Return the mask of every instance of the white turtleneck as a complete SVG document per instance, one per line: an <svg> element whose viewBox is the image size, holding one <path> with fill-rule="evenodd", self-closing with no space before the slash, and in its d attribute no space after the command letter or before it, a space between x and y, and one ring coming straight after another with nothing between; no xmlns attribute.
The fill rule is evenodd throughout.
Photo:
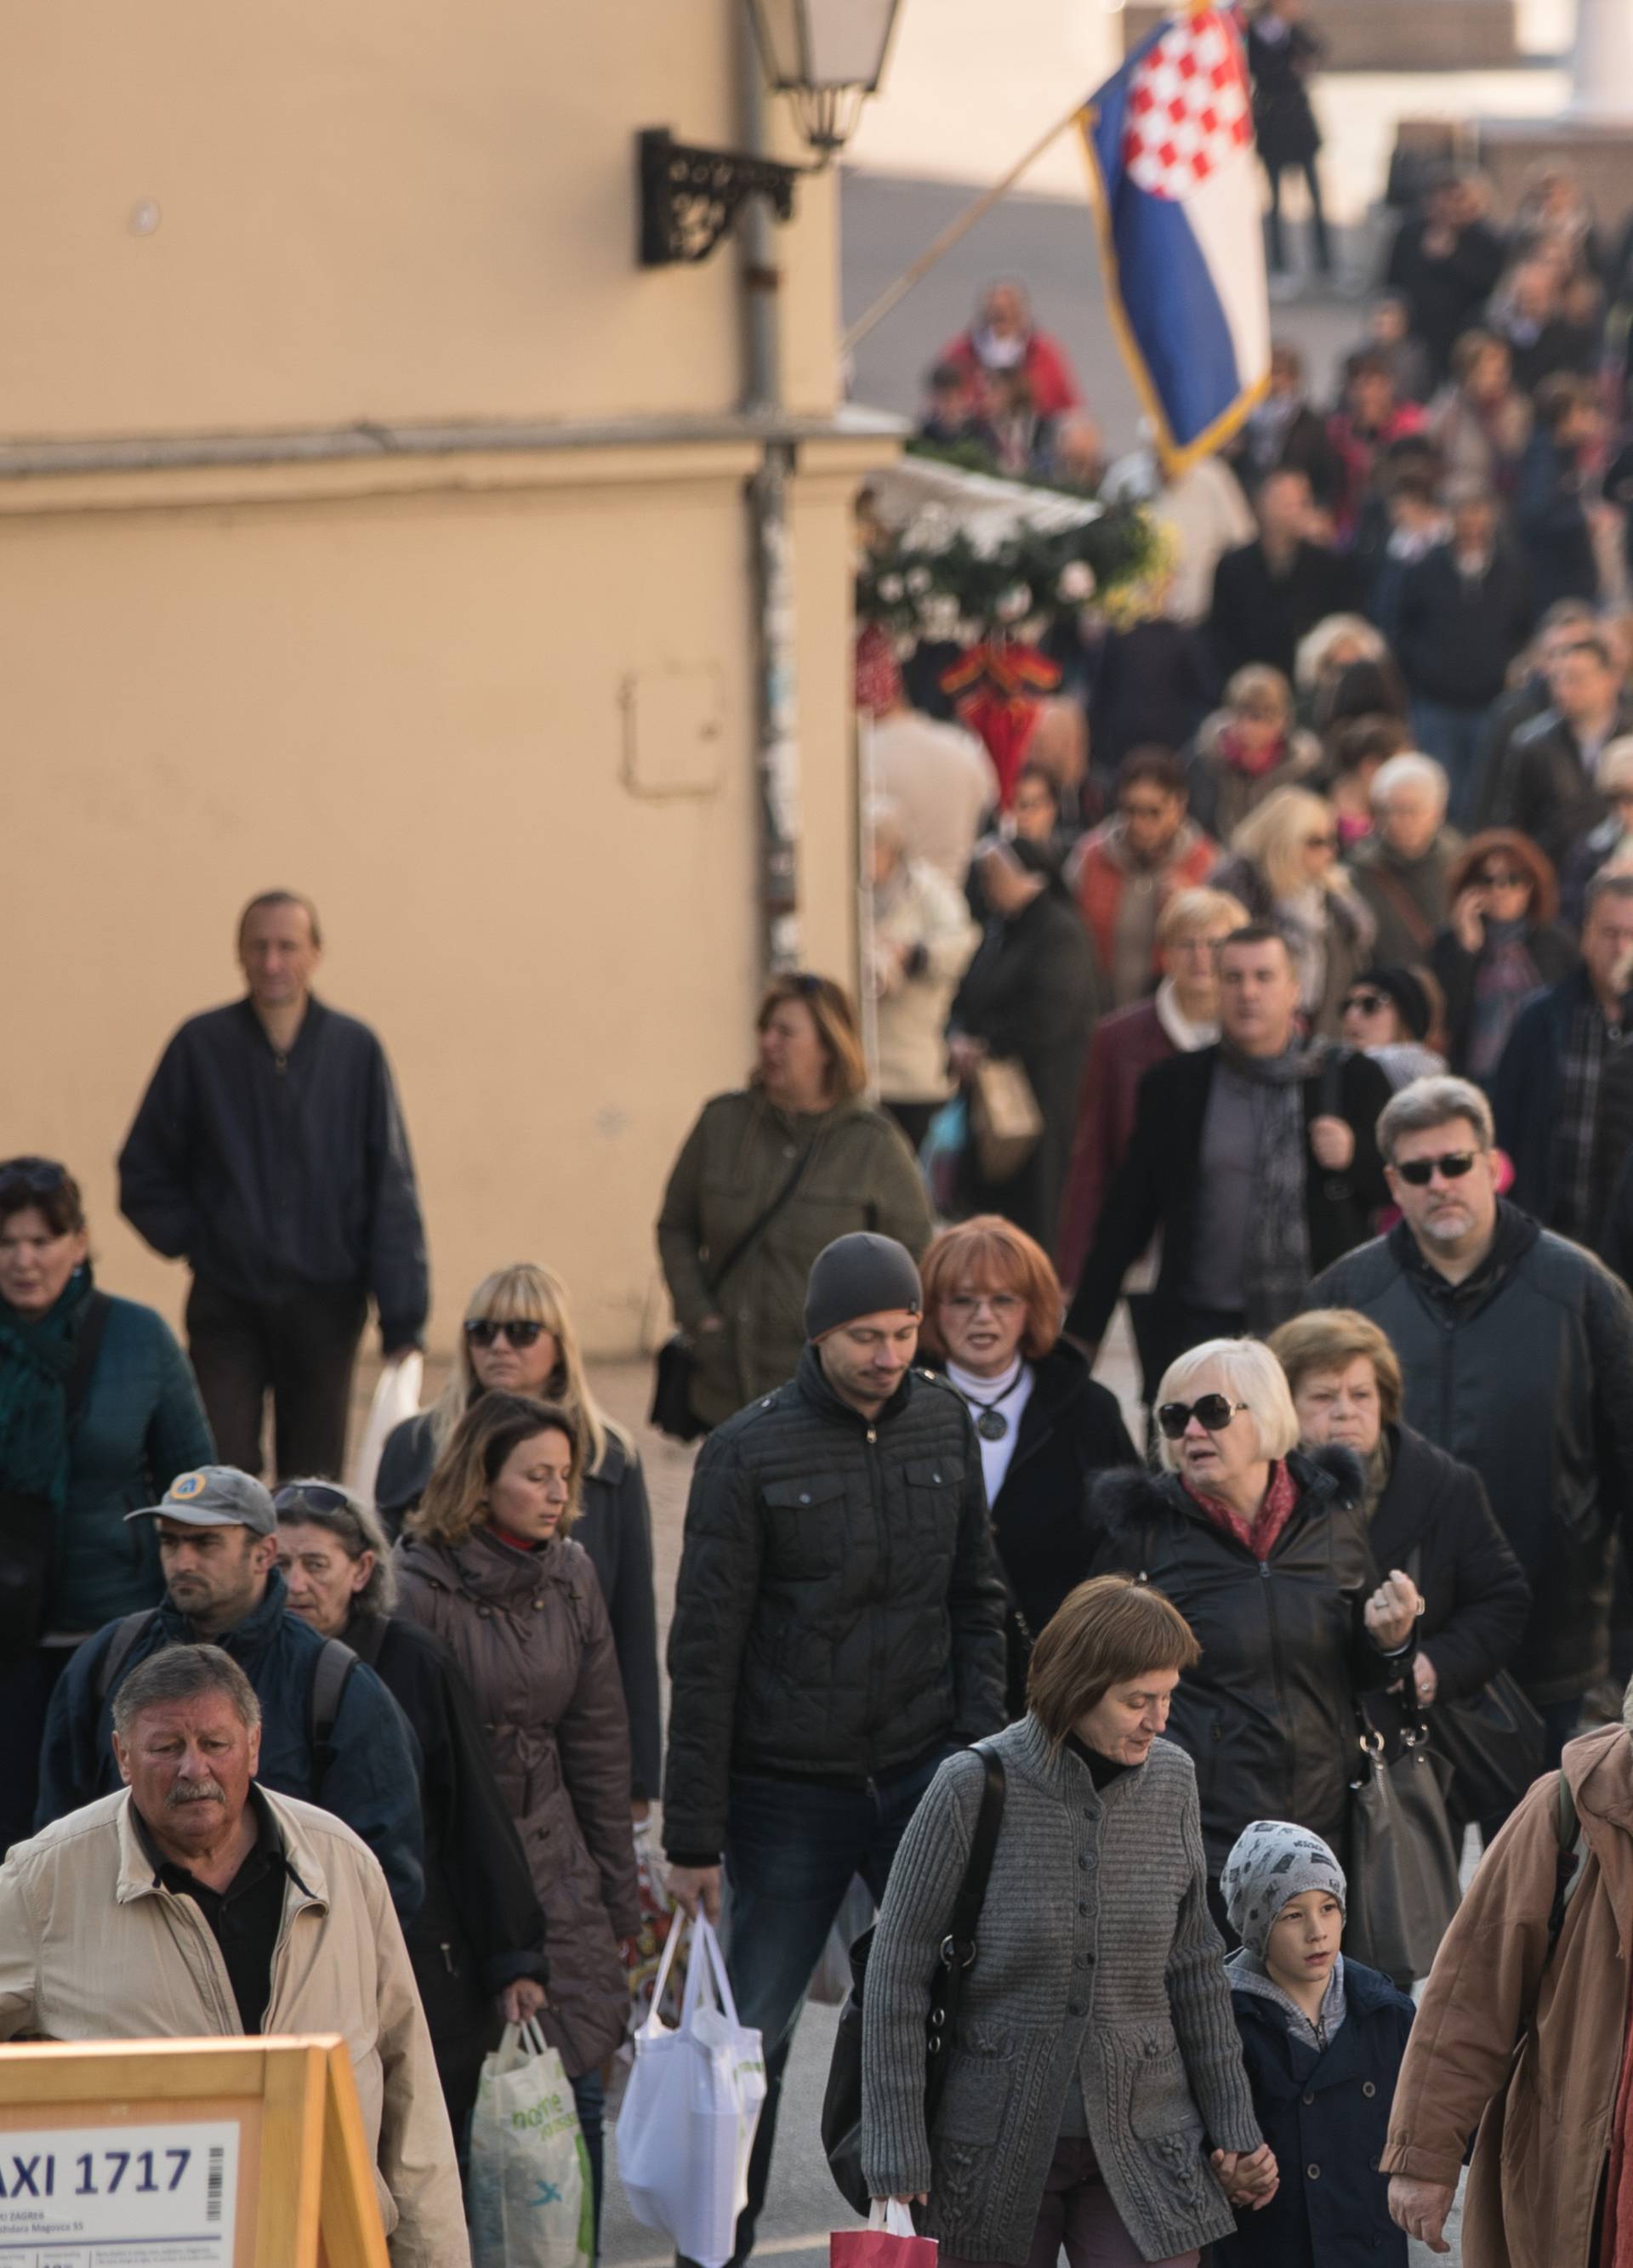
<svg viewBox="0 0 1633 2268"><path fill-rule="evenodd" d="M989 1440L978 1433L988 1507L995 1504L1015 1451L1022 1414L1032 1391L1033 1373L1018 1353L1009 1366L1000 1375L989 1379L979 1377L949 1359L945 1370L950 1381L970 1405L972 1421L979 1418L982 1405L999 1404L999 1413L1006 1419L1006 1430L1001 1439Z"/></svg>

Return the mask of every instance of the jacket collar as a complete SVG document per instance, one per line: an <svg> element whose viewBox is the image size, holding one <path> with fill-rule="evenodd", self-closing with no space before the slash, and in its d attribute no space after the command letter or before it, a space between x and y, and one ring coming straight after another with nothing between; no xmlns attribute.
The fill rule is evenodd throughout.
<svg viewBox="0 0 1633 2268"><path fill-rule="evenodd" d="M304 1052L318 1035L329 1012L315 994L311 992L308 996L305 1012L286 1060ZM249 997L246 995L233 1004L246 1035L269 1054L274 1053L271 1042Z"/></svg>
<svg viewBox="0 0 1633 2268"><path fill-rule="evenodd" d="M504 1605L515 1598L536 1595L543 1586L555 1580L565 1565L564 1539L553 1538L537 1551L518 1551L477 1528L457 1546L426 1537L414 1537L402 1548L404 1563L429 1580L472 1599Z"/></svg>
<svg viewBox="0 0 1633 2268"><path fill-rule="evenodd" d="M1389 1232L1389 1241L1406 1274L1433 1300L1457 1316L1470 1317L1484 1306L1536 1243L1542 1232L1537 1221L1504 1199L1498 1198L1493 1241L1482 1263L1460 1283L1453 1284L1425 1258L1408 1225L1402 1219Z"/></svg>
<svg viewBox="0 0 1633 2268"><path fill-rule="evenodd" d="M270 1642L281 1626L287 1606L287 1586L278 1567L270 1569L262 1597L241 1621L211 1640L234 1654L254 1653ZM159 1610L160 1629L172 1643L196 1643L191 1619L178 1609L166 1595Z"/></svg>
<svg viewBox="0 0 1633 2268"><path fill-rule="evenodd" d="M874 1420L868 1418L833 1389L823 1368L816 1344L808 1341L802 1351L793 1382L798 1394L824 1418L860 1434L889 1423L906 1407L913 1388L914 1373L911 1366Z"/></svg>
<svg viewBox="0 0 1633 2268"><path fill-rule="evenodd" d="M1128 1767L1102 1790L1096 1788L1089 1765L1065 1743L1054 1749L1042 1723L1030 1711L1000 1735L1006 1762L1011 1761L1047 1793L1060 1800L1102 1807L1132 1800L1146 1782L1146 1766Z"/></svg>
<svg viewBox="0 0 1633 2268"><path fill-rule="evenodd" d="M326 1910L330 1903L327 1879L315 1848L303 1834L292 1812L271 1791L257 1786L255 1793L276 1830L296 1896L295 1911L312 1904ZM125 1790L115 1815L117 1856L115 1904L126 1905L143 1896L172 1895L165 1890L144 1845L129 1789Z"/></svg>

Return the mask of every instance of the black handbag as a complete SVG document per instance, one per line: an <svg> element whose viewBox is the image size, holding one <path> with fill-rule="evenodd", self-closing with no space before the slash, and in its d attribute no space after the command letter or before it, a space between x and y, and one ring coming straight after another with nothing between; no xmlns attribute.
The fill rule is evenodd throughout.
<svg viewBox="0 0 1633 2268"><path fill-rule="evenodd" d="M54 1539L54 1513L49 1499L18 1490L0 1487L0 1659L11 1660L34 1646L42 1634ZM64 1424L71 1429L100 1351L111 1305L107 1294L94 1291L87 1300L75 1337L72 1362L64 1383Z"/></svg>
<svg viewBox="0 0 1633 2268"><path fill-rule="evenodd" d="M647 1421L665 1435L683 1442L693 1441L708 1430L707 1424L696 1417L690 1401L696 1360L690 1333L677 1329L659 1349L654 1359L654 1392ZM733 1246L718 1270L705 1277L711 1299L716 1296L728 1274L739 1264L795 1191L816 1145L815 1138L801 1154L794 1168L771 1202Z"/></svg>
<svg viewBox="0 0 1633 2268"><path fill-rule="evenodd" d="M1400 1753L1393 1763L1386 1758L1385 1740L1357 1708L1357 1772L1350 1786L1349 1896L1345 1933L1345 1953L1396 1979L1425 1977L1460 1900L1459 1855L1448 1814L1441 1773L1449 1769L1433 1755L1421 1715L1403 1727Z"/></svg>
<svg viewBox="0 0 1633 2268"><path fill-rule="evenodd" d="M931 1988L927 2025L925 2113L927 2133L932 2128L947 2074L947 2051L953 2041L964 1979L978 1956L977 1932L1002 1816L1006 1783L1002 1761L984 1745L976 1747L986 1766L986 1780L964 1871ZM840 2012L822 2110L820 2137L836 2186L854 2212L867 2215L871 2201L862 2173L862 2073L865 1971L876 1930L870 1926L851 1947L852 1990Z"/></svg>
<svg viewBox="0 0 1633 2268"><path fill-rule="evenodd" d="M1544 1770L1544 1729L1541 1718L1511 1673L1504 1669L1478 1691L1462 1699L1431 1703L1428 1714L1430 1745L1450 1766L1449 1807L1454 1818L1465 1823L1505 1816Z"/></svg>

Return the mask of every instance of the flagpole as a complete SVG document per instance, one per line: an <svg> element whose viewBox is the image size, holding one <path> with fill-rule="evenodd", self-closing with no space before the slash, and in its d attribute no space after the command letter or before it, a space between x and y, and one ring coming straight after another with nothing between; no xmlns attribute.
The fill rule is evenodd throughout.
<svg viewBox="0 0 1633 2268"><path fill-rule="evenodd" d="M954 220L844 334L839 344L841 355L848 355L1013 186L1046 149L1078 120L1086 106L1080 100L1033 144L1003 178L985 191Z"/></svg>

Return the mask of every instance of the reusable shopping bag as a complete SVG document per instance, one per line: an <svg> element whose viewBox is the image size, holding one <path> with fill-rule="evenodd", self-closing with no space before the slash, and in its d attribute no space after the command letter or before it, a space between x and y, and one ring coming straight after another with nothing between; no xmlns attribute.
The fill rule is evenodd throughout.
<svg viewBox="0 0 1633 2268"><path fill-rule="evenodd" d="M935 2268L939 2250L935 2241L916 2235L909 2207L893 2199L872 2201L868 2227L831 2233L830 2242L830 2268Z"/></svg>
<svg viewBox="0 0 1633 2268"><path fill-rule="evenodd" d="M398 1424L417 1414L424 1374L424 1356L416 1349L383 1366L371 1403L368 1417L348 1474L347 1484L352 1491L372 1504L378 1469L387 1438Z"/></svg>
<svg viewBox="0 0 1633 2268"><path fill-rule="evenodd" d="M590 2268L594 2252L593 2182L572 2088L558 2052L548 2044L535 2019L520 2025L506 2024L499 2048L484 2061L473 2116L470 2150L469 2223L473 2268Z"/></svg>
<svg viewBox="0 0 1633 2268"><path fill-rule="evenodd" d="M702 1915L690 1924L690 1957L679 2027L671 2029L661 2015L664 1986L683 1929L679 1924L669 1932L654 1987L653 2010L634 2034L635 2058L617 2124L618 2173L632 2211L641 2223L671 2238L678 2253L706 2268L723 2268L735 2249L736 2220L746 2204L749 2160L766 2088L761 2035L740 2025L717 1936Z"/></svg>

